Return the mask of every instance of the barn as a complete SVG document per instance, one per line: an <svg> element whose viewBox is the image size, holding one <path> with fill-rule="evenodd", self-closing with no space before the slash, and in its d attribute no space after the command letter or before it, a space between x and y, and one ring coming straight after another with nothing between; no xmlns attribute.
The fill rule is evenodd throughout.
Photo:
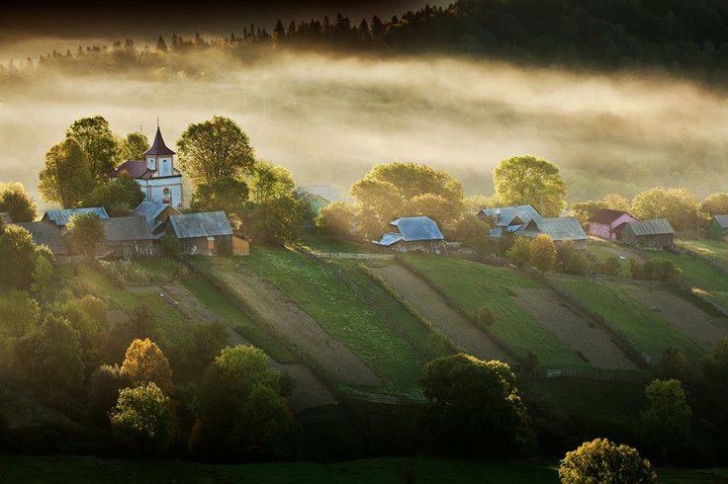
<svg viewBox="0 0 728 484"><path fill-rule="evenodd" d="M233 230L224 211L212 212L181 214L171 215L169 218L170 222L167 227L167 233L176 236L179 240L182 253L192 255L233 255Z"/></svg>
<svg viewBox="0 0 728 484"><path fill-rule="evenodd" d="M715 215L708 224L706 228L706 232L708 237L714 240L724 241L728 241L728 215Z"/></svg>
<svg viewBox="0 0 728 484"><path fill-rule="evenodd" d="M668 220L664 219L652 219L650 220L627 222L622 230L622 238L623 242L639 247L646 248L662 249L673 247L674 230Z"/></svg>
<svg viewBox="0 0 728 484"><path fill-rule="evenodd" d="M589 235L608 240L620 240L622 231L621 226L626 223L637 221L637 219L628 213L623 211L614 210L605 208L598 211L589 219L588 229Z"/></svg>
<svg viewBox="0 0 728 484"><path fill-rule="evenodd" d="M391 222L390 225L397 229L397 232L392 232L384 234L381 240L374 242L374 244L390 248L395 251L402 252L409 252L414 251L429 252L439 254L446 252L446 245L442 234L436 222L428 217L424 216L416 217L403 217Z"/></svg>
<svg viewBox="0 0 728 484"><path fill-rule="evenodd" d="M157 247L154 242L155 238L145 218L140 216L133 216L129 217L119 217L102 220L105 231L104 241L96 252L100 257L128 259L139 257L150 257L157 254Z"/></svg>
<svg viewBox="0 0 728 484"><path fill-rule="evenodd" d="M527 223L519 230L514 233L517 235L524 236L533 238L541 234L549 235L556 244L568 241L573 242L578 249L586 249L588 238L577 218L573 217L556 217L554 218L545 218L538 220L534 219Z"/></svg>
<svg viewBox="0 0 728 484"><path fill-rule="evenodd" d="M158 238L164 234L166 226L170 216L180 214L180 212L169 204L145 200L135 209L134 214L138 216L144 217L152 233Z"/></svg>

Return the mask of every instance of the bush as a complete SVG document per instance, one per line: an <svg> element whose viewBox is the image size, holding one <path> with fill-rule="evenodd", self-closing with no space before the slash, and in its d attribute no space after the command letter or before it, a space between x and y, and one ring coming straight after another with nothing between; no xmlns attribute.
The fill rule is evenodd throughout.
<svg viewBox="0 0 728 484"><path fill-rule="evenodd" d="M634 259L630 259L629 266L630 274L633 279L640 280L654 281L676 283L681 273L681 269L677 267L675 263L669 260L658 259L640 263Z"/></svg>
<svg viewBox="0 0 728 484"><path fill-rule="evenodd" d="M557 248L557 266L560 271L567 274L580 275L585 275L589 268L589 260L585 250L577 249L575 245L572 241L563 241Z"/></svg>
<svg viewBox="0 0 728 484"><path fill-rule="evenodd" d="M619 484L658 483L657 475L652 469L650 462L641 458L637 450L626 445L618 445L606 439L596 439L582 445L574 451L568 452L561 462L558 470L560 479L563 484Z"/></svg>
<svg viewBox="0 0 728 484"><path fill-rule="evenodd" d="M190 269L184 264L176 260L172 259L168 259L163 262L163 268L168 277L170 281L181 281L188 278L190 274Z"/></svg>
<svg viewBox="0 0 728 484"><path fill-rule="evenodd" d="M495 322L495 317L491 311L486 307L480 307L475 311L474 316L474 321L476 325L486 328L494 324Z"/></svg>
<svg viewBox="0 0 728 484"><path fill-rule="evenodd" d="M610 257L596 267L599 273L604 275L614 277L620 277L622 272L621 268L621 264L619 258L615 256L616 257Z"/></svg>

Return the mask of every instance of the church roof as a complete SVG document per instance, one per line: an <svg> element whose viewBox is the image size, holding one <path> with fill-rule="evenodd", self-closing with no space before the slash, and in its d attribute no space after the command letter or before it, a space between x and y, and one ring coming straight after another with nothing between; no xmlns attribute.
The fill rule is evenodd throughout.
<svg viewBox="0 0 728 484"><path fill-rule="evenodd" d="M151 147L144 153L145 156L149 155L153 156L160 155L172 155L176 153L168 148L165 143L161 134L160 128L158 126L154 140Z"/></svg>

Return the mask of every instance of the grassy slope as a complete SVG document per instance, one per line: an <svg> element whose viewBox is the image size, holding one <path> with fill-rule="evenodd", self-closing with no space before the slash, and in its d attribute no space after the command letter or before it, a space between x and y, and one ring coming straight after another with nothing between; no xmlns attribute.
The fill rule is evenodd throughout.
<svg viewBox="0 0 728 484"><path fill-rule="evenodd" d="M635 289L631 285L585 279L581 277L558 275L554 277L566 288L569 293L587 307L603 316L616 326L624 333L644 352L651 355L656 361L668 347L677 347L696 362L704 355L704 349L688 337L672 326L655 312L629 296L630 291Z"/></svg>
<svg viewBox="0 0 728 484"><path fill-rule="evenodd" d="M728 268L728 243L724 242L706 239L677 239L677 245L684 248L702 255Z"/></svg>
<svg viewBox="0 0 728 484"><path fill-rule="evenodd" d="M544 288L540 284L519 271L505 267L493 267L461 259L407 254L405 258L448 296L448 298L470 315L483 306L488 307L495 316L495 322L490 328L493 334L523 358L529 350L534 350L538 355L540 364L544 367L558 368L571 367L582 367L586 365L575 352L559 341L529 313L522 309L509 293L508 287Z"/></svg>
<svg viewBox="0 0 728 484"><path fill-rule="evenodd" d="M219 264L226 264L234 270L234 264L242 264L252 268L273 282L314 319L329 333L347 346L385 380L384 391L399 393L419 393L417 382L427 358L398 333L387 320L351 289L329 267L304 255L287 249L255 247L251 257L215 261Z"/></svg>

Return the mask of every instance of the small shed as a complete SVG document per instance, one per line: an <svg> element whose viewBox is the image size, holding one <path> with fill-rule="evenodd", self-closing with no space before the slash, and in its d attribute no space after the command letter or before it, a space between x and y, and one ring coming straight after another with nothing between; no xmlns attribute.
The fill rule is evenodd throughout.
<svg viewBox="0 0 728 484"><path fill-rule="evenodd" d="M391 222L390 225L396 228L397 232L386 233L379 241L375 241L374 244L390 248L395 251L402 252L418 251L436 253L438 254L445 253L447 247L443 236L436 222L428 217L424 216L417 217L403 217Z"/></svg>
<svg viewBox="0 0 728 484"><path fill-rule="evenodd" d="M177 215L181 213L169 204L162 203L145 200L134 211L135 215L144 217L150 229L155 236L163 235L165 230L166 225L171 215Z"/></svg>
<svg viewBox="0 0 728 484"><path fill-rule="evenodd" d="M155 238L145 218L141 216L132 216L130 217L123 217L111 218L102 221L105 229L105 237L102 245L97 252L100 256L113 258L130 259L138 257L149 257L157 254L157 247L154 243Z"/></svg>
<svg viewBox="0 0 728 484"><path fill-rule="evenodd" d="M674 246L674 230L668 220L664 219L652 219L648 220L631 222L624 224L622 231L622 239L624 242L638 247L659 249L670 248Z"/></svg>
<svg viewBox="0 0 728 484"><path fill-rule="evenodd" d="M250 241L242 237L236 236L234 235L232 240L233 256L245 256L250 255Z"/></svg>
<svg viewBox="0 0 728 484"><path fill-rule="evenodd" d="M224 211L211 212L170 215L170 223L167 227L167 233L175 235L179 240L182 253L193 255L233 255L233 230Z"/></svg>
<svg viewBox="0 0 728 484"><path fill-rule="evenodd" d="M49 221L60 227L65 227L73 216L78 214L93 213L103 220L110 218L104 207L91 207L87 208L66 209L47 211L43 216L42 221Z"/></svg>
<svg viewBox="0 0 728 484"><path fill-rule="evenodd" d="M604 208L598 211L590 218L588 227L589 235L608 240L620 240L622 230L617 228L626 223L637 221L637 219L627 212L609 209Z"/></svg>
<svg viewBox="0 0 728 484"><path fill-rule="evenodd" d="M708 237L714 240L723 241L728 241L728 215L715 215L708 224L706 228L706 232Z"/></svg>
<svg viewBox="0 0 728 484"><path fill-rule="evenodd" d="M541 234L549 235L556 244L568 241L572 241L577 249L586 249L588 238L581 225L576 217L557 217L553 218L545 218L538 220L535 219L529 222L514 234L529 237L535 237Z"/></svg>

